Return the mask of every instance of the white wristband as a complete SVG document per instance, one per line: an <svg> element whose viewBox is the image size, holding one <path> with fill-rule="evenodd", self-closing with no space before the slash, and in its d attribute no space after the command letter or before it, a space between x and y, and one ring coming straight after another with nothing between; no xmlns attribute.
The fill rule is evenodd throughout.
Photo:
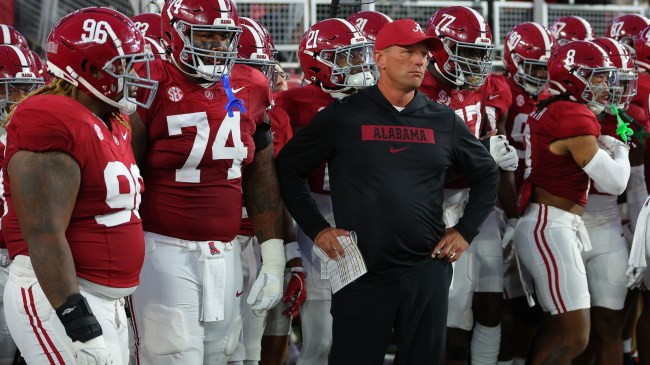
<svg viewBox="0 0 650 365"><path fill-rule="evenodd" d="M283 272L286 263L284 255L283 242L281 239L270 239L261 243L261 248L262 264L263 262L262 270L265 266L270 267L276 267L280 268L280 271Z"/></svg>
<svg viewBox="0 0 650 365"><path fill-rule="evenodd" d="M295 258L301 258L301 255L298 243L295 241L288 243L284 245L285 257L287 262Z"/></svg>

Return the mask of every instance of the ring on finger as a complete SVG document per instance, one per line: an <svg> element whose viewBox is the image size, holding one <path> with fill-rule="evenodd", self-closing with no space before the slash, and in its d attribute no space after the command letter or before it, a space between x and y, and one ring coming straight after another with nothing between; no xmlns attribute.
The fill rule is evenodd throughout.
<svg viewBox="0 0 650 365"><path fill-rule="evenodd" d="M456 254L456 252L453 252L452 254L451 252L450 259L454 257Z"/></svg>

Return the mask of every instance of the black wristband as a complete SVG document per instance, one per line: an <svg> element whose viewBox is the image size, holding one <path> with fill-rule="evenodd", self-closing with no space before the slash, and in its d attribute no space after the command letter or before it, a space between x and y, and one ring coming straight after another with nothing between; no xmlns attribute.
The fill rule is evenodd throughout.
<svg viewBox="0 0 650 365"><path fill-rule="evenodd" d="M56 313L63 325L68 336L74 341L86 342L103 334L100 324L92 312L85 298L80 294L74 294L69 296L63 305L56 309Z"/></svg>

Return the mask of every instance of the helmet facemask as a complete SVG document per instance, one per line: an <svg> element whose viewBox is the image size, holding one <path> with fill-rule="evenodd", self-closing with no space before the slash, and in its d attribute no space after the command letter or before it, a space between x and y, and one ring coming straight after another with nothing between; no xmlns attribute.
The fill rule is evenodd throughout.
<svg viewBox="0 0 650 365"><path fill-rule="evenodd" d="M359 89L375 85L378 79L378 68L374 61L373 50L373 43L366 41L351 44L352 45L330 50L324 50L320 52L320 58L331 67L332 71L330 81L335 85L341 87L349 87Z"/></svg>
<svg viewBox="0 0 650 365"><path fill-rule="evenodd" d="M594 113L599 114L603 112L606 108L613 104L616 95L622 94L622 89L619 82L617 70L612 67L594 69L585 67L579 67L574 71L574 75L583 82L585 86L581 95L582 99L586 104ZM603 93L607 93L607 98L602 97Z"/></svg>
<svg viewBox="0 0 650 365"><path fill-rule="evenodd" d="M538 95L543 89L547 81L547 61L542 61L528 58L524 58L514 53L512 56L517 65L517 71L515 75L513 75L513 80L527 92L532 95ZM543 73L544 77L540 77Z"/></svg>
<svg viewBox="0 0 650 365"><path fill-rule="evenodd" d="M118 102L120 110L128 114L134 112L137 106L145 108L149 108L153 101L158 82L152 79L150 69L150 63L154 58L154 54L151 52L150 45L147 44L143 53L115 57L113 60L109 61L103 69L106 73L118 80L118 92L123 91L124 97ZM143 95L143 100L138 100L137 95ZM119 63L120 69L114 66ZM137 69L140 74L136 73Z"/></svg>
<svg viewBox="0 0 650 365"><path fill-rule="evenodd" d="M17 104L24 99L24 97L44 85L44 80L31 72L27 72L25 73L19 73L16 77L8 78L0 78L0 122L4 119L8 113L11 106Z"/></svg>
<svg viewBox="0 0 650 365"><path fill-rule="evenodd" d="M212 82L219 81L225 75L229 75L237 57L237 46L242 29L231 19L216 19L215 22L223 23L218 25L198 25L185 22L181 20L174 24L174 28L183 40L184 46L180 52L178 61L174 58L175 63L179 63L197 73L189 75L202 78Z"/></svg>
<svg viewBox="0 0 650 365"><path fill-rule="evenodd" d="M443 75L452 83L459 86L468 86L472 88L478 88L484 83L491 70L492 64L492 53L495 47L491 44L487 44L459 42L447 37L443 41L444 47L449 56L448 60L445 62ZM454 79L449 79L445 74L451 74Z"/></svg>
<svg viewBox="0 0 650 365"><path fill-rule="evenodd" d="M632 99L637 94L638 86L638 73L632 69L625 70L619 69L617 73L619 82L619 86L610 91L612 98L612 103L616 105L619 110L627 110Z"/></svg>

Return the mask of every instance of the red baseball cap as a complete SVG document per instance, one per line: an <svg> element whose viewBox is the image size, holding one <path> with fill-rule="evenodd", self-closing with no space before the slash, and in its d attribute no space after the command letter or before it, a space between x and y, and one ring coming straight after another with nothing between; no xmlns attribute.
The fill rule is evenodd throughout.
<svg viewBox="0 0 650 365"><path fill-rule="evenodd" d="M393 45L404 46L412 45L423 41L427 41L427 45L430 50L437 48L437 39L432 36L426 36L419 24L412 19L408 18L395 20L383 26L376 36L376 40L374 46L374 51L380 51Z"/></svg>

